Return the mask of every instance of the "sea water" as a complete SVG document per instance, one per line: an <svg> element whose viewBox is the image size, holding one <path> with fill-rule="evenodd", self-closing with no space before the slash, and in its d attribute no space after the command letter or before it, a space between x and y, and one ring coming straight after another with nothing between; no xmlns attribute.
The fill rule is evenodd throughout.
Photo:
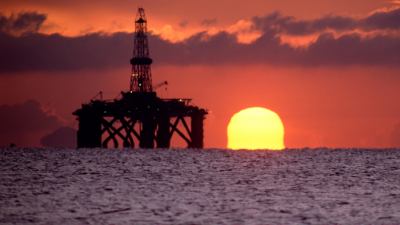
<svg viewBox="0 0 400 225"><path fill-rule="evenodd" d="M277 151L239 151L208 149L204 150L186 149L169 150L165 149L152 150L68 149L24 149L11 148L0 150L0 224L181 224L400 224L400 149L304 149Z"/></svg>

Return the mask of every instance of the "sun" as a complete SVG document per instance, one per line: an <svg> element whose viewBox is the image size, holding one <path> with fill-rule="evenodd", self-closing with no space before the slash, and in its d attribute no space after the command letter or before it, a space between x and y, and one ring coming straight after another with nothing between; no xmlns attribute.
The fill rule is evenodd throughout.
<svg viewBox="0 0 400 225"><path fill-rule="evenodd" d="M260 149L281 150L285 148L284 141L284 126L279 116L274 112L265 108L259 107L252 107L240 111L232 116L227 129L228 139L228 148L233 149L249 149L251 150Z"/></svg>

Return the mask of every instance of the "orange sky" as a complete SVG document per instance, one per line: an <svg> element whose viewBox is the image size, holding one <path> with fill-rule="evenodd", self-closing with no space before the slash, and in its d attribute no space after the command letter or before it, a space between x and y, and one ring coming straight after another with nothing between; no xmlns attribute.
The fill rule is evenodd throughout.
<svg viewBox="0 0 400 225"><path fill-rule="evenodd" d="M169 80L168 92L162 89L158 93L162 97L192 97L194 103L210 110L206 123L206 147L226 148L226 127L231 116L243 108L254 106L261 106L271 109L280 115L286 130L285 142L287 147L391 147L400 143L400 138L393 137L400 122L400 104L398 104L400 83L400 68L383 65L367 66L349 66L331 65L309 66L246 64L240 65L236 62L210 65L195 63L188 65L170 65L156 61L153 65L153 83ZM213 32L242 30L246 28L246 22L253 17L267 15L275 11L301 19L311 19L330 14L363 17L374 11L395 6L394 1L374 0L339 0L335 1L321 0L294 1L288 0L275 1L255 0L245 2L228 0L212 1L183 1L171 0L133 1L123 0L116 2L103 0L94 2L90 1L58 1L42 0L21 2L4 0L0 2L1 12L6 15L23 11L35 11L47 14L48 18L39 31L43 33L59 33L69 36L79 36L91 32L102 31L112 33L118 31L133 31L132 21L138 4L145 7L149 22L150 30L168 40L179 41L203 30ZM108 69L83 69L71 71L27 71L0 74L0 104L18 104L30 99L37 100L61 119L65 125L77 127L77 123L71 114L83 102L87 101L100 90L104 91L106 97L113 98L122 90L127 90L130 66L127 62L126 65ZM26 143L38 145L38 138L51 131L44 131L36 134ZM246 37L256 34L245 32Z"/></svg>

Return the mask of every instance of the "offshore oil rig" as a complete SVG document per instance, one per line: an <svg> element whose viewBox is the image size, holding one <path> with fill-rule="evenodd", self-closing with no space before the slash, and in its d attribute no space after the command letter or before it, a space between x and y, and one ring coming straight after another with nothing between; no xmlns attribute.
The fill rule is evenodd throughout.
<svg viewBox="0 0 400 225"><path fill-rule="evenodd" d="M95 148L99 147L108 148L120 148L118 147L131 148L137 147L144 148L170 148L172 137L176 136L186 142L188 148L203 148L203 125L207 110L198 107L190 104L191 99L162 99L158 97L152 86L151 65L153 61L150 57L147 34L147 22L144 9L139 7L135 23L135 28L133 56L130 62L132 66L132 72L130 78L130 89L126 92L121 92L121 98L112 100L93 99L88 103L82 105L82 107L73 112L78 121L77 142L77 148Z"/></svg>

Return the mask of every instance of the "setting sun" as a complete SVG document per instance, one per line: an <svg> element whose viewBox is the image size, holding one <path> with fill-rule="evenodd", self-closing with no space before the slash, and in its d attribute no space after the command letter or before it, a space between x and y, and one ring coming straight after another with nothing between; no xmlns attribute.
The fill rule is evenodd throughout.
<svg viewBox="0 0 400 225"><path fill-rule="evenodd" d="M259 107L253 107L242 110L231 117L227 130L228 138L228 148L233 149L262 149L281 150L285 148L284 141L284 126L279 116L274 112L265 108Z"/></svg>

